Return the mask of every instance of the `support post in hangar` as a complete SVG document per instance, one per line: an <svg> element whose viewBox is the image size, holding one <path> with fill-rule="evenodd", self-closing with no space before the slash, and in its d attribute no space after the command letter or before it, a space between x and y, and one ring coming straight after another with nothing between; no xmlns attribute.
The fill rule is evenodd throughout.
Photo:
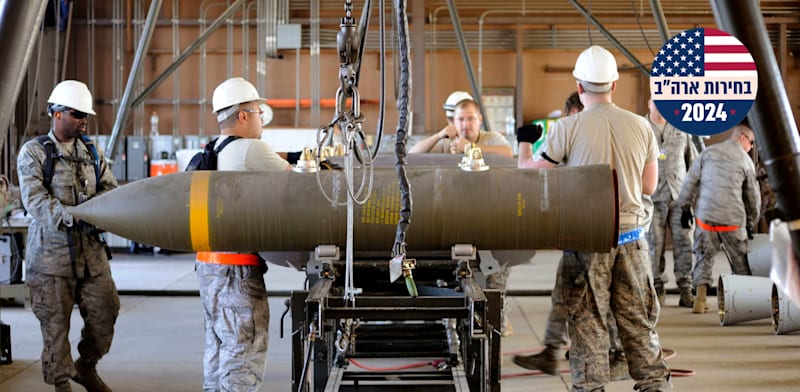
<svg viewBox="0 0 800 392"><path fill-rule="evenodd" d="M777 194L778 208L782 220L788 223L795 256L800 254L800 203L797 203L797 196L800 192L800 138L786 90L776 59L760 7L757 1L732 2L724 0L710 0L718 26L741 41L750 52L756 65L759 86L756 98L748 117L757 142L756 146L766 167L770 184ZM795 258L796 262L800 268L800 258Z"/></svg>

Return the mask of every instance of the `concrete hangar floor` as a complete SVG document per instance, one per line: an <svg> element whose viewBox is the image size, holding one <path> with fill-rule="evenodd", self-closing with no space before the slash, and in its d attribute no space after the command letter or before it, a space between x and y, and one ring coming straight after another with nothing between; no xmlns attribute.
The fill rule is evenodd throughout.
<svg viewBox="0 0 800 392"><path fill-rule="evenodd" d="M202 361L203 345L201 304L196 294L197 283L193 268L194 254L158 255L132 255L117 252L110 264L121 295L122 306L111 351L99 364L98 371L113 390L123 392L168 391L177 392L202 390ZM663 347L674 353L667 363L675 370L673 382L676 391L797 391L800 386L800 334L775 335L769 318L721 327L716 310L716 298L712 296L710 313L696 315L686 308L679 308L677 292L668 295L658 325ZM502 339L502 390L506 392L529 391L569 391L570 375L563 372L559 377L533 374L513 364L510 357L516 352L533 352L541 347L550 299L545 293L552 288L559 251L540 251L529 264L513 267L509 284L513 334ZM0 311L0 319L11 326L13 364L0 366L0 391L41 392L54 390L42 381L40 352L42 343L38 324L28 305L4 306ZM281 320L287 293L303 287L305 273L272 265L265 277L270 296L271 315L269 357L262 391L281 392L291 390L291 344L288 338L289 316L284 327L285 339L280 338ZM76 310L70 335L74 356L82 322ZM628 380L613 382L607 386L606 391L631 391L634 383ZM718 255L714 276L730 271L726 260ZM692 376L679 377L678 370L692 371ZM671 271L671 252L667 253L668 271ZM562 369L568 369L567 361L562 361ZM673 280L667 289L675 289ZM76 383L75 390L83 390Z"/></svg>

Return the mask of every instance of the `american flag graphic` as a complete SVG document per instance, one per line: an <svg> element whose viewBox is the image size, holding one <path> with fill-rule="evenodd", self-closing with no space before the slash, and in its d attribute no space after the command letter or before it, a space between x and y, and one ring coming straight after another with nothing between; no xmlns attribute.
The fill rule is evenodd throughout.
<svg viewBox="0 0 800 392"><path fill-rule="evenodd" d="M738 39L720 30L708 28L697 28L684 31L676 35L661 48L654 60L651 70L651 76L660 77L753 77L757 75L755 64L752 57L747 49Z"/></svg>
<svg viewBox="0 0 800 392"><path fill-rule="evenodd" d="M651 68L650 89L654 103L666 120L678 129L697 135L710 135L722 132L741 122L750 110L755 99L758 85L758 76L755 63L747 48L736 38L723 31L710 28L695 28L678 33L663 45L656 56Z"/></svg>

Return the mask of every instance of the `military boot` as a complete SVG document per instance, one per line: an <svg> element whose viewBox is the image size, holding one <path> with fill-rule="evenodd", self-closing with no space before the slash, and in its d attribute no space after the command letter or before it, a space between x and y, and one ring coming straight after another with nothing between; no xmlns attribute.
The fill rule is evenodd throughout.
<svg viewBox="0 0 800 392"><path fill-rule="evenodd" d="M75 362L76 374L73 378L74 381L84 386L88 392L113 392L99 377L96 371L96 362L85 361L82 357Z"/></svg>
<svg viewBox="0 0 800 392"><path fill-rule="evenodd" d="M55 384L55 391L58 392L72 392L71 383L67 380L68 381L62 381Z"/></svg>
<svg viewBox="0 0 800 392"><path fill-rule="evenodd" d="M680 292L679 307L685 307L689 308L693 307L694 302L694 298L691 292L691 287L679 287Z"/></svg>
<svg viewBox="0 0 800 392"><path fill-rule="evenodd" d="M544 350L539 353L526 356L516 355L513 358L513 362L519 366L529 370L539 370L547 374L554 375L558 375L558 361L557 359L558 349L552 346L546 346Z"/></svg>
<svg viewBox="0 0 800 392"><path fill-rule="evenodd" d="M707 293L708 285L699 285L697 288L697 295L693 304L693 313L704 313L708 310L708 306L706 302L706 297Z"/></svg>
<svg viewBox="0 0 800 392"><path fill-rule="evenodd" d="M609 356L610 380L613 381L626 380L631 378L629 374L628 364L625 353L621 351L610 351Z"/></svg>

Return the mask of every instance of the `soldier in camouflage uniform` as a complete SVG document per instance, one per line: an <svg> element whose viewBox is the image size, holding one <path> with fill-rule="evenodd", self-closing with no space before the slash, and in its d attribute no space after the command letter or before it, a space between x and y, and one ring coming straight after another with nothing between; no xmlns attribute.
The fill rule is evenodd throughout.
<svg viewBox="0 0 800 392"><path fill-rule="evenodd" d="M592 46L579 55L573 72L584 109L581 113L560 119L552 128L543 153L534 159L528 145L520 142L518 167L552 168L563 162L567 166L580 166L594 164L608 164L617 171L619 180L619 243L607 253L564 251L564 263L583 265L572 274L566 271L562 275L566 307L569 314L568 328L572 345L570 349L570 366L573 392L603 390L609 379L609 349L608 312L613 313L632 377L636 382L634 388L641 392L669 391L673 388L669 380L670 372L664 359L655 327L660 309L653 283L651 263L643 226L647 218L642 199L642 194L652 194L656 189L658 170L658 151L655 137L647 122L640 116L613 105L612 96L619 74L614 56L602 47Z"/></svg>
<svg viewBox="0 0 800 392"><path fill-rule="evenodd" d="M658 167L659 171L657 188L652 197L654 205L653 220L647 235L653 267L654 281L659 300L663 307L665 295L665 284L669 281L665 270L666 264L664 253L666 229L672 232L674 269L675 278L680 291L679 307L692 307L694 300L691 291L692 248L691 230L683 228L680 223L681 209L677 202L678 196L688 168L698 154L690 134L680 131L666 121L659 112L651 98L648 103L649 112L647 118L655 135L660 150Z"/></svg>
<svg viewBox="0 0 800 392"><path fill-rule="evenodd" d="M116 187L117 184L100 151L96 161L81 136L86 131L87 115L94 115L91 93L82 82L68 80L60 83L55 87L49 99L48 113L52 118L52 128L48 136L57 153L49 186L45 177L46 151L43 143L36 139L26 142L16 159L22 200L27 213L34 218L28 229L26 257L27 263L27 285L30 290L32 310L40 322L43 337L42 366L45 382L55 385L56 391L71 391L70 378L81 384L89 391L111 391L96 374L95 365L110 349L120 305L104 245L97 229L76 219L66 211L66 207L73 206ZM80 358L73 363L69 339L70 316L76 303L85 322L78 347Z"/></svg>
<svg viewBox="0 0 800 392"><path fill-rule="evenodd" d="M733 274L751 275L747 257L747 239L752 237L761 202L759 186L756 180L754 164L748 154L755 142L754 134L745 122L733 128L731 137L726 141L707 148L692 165L682 188L678 201L683 210L681 222L684 227L689 227L693 218L691 208L694 208L697 226L694 238L694 252L697 260L693 272L693 283L697 291L697 296L693 309L693 313L705 313L708 309L706 302L707 291L713 282L711 278L714 258L722 246L728 257Z"/></svg>
<svg viewBox="0 0 800 392"><path fill-rule="evenodd" d="M567 322L569 316L565 302L563 277L567 275L572 276L581 274L585 267L580 263L575 263L573 258L565 258L561 257L557 266L555 283L551 295L551 307L547 320L545 334L543 341L544 348L541 352L530 355L515 355L512 360L517 365L530 370L539 370L547 374L554 375L559 375L558 362L562 350L569 345ZM616 323L610 311L607 320L611 349L609 356L610 380L619 380L629 378L627 364L623 349L618 335ZM584 109L577 91L573 92L566 100L563 112L565 117L578 113ZM520 128L517 135L523 134L522 141L534 138L526 138L524 134L528 129ZM652 213L652 203L648 197L648 212Z"/></svg>

